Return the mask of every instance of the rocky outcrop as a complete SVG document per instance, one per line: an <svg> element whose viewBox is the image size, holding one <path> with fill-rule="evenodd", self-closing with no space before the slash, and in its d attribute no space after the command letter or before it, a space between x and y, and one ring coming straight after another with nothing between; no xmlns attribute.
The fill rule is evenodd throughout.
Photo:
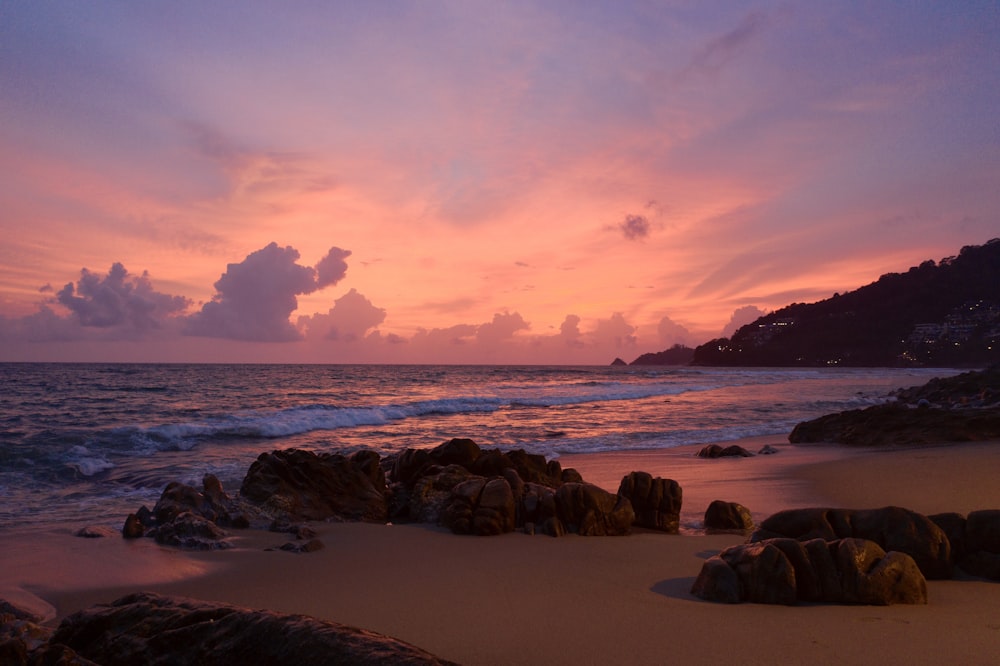
<svg viewBox="0 0 1000 666"><path fill-rule="evenodd" d="M251 466L243 480L240 493L243 498L257 504L267 511L291 520L323 520L334 519L385 522L388 518L388 491L378 455L372 451L361 451L350 456L293 449L261 454Z"/></svg>
<svg viewBox="0 0 1000 666"><path fill-rule="evenodd" d="M185 512L174 517L168 522L154 527L147 532L146 536L152 536L159 544L177 547L187 550L218 550L232 548L233 544L229 539L229 534L213 522L201 516L189 512Z"/></svg>
<svg viewBox="0 0 1000 666"><path fill-rule="evenodd" d="M747 602L791 605L801 601L880 605L928 603L926 580L917 564L910 556L900 552L886 552L877 544L869 540L847 538L828 542L820 538L804 542L791 539L772 539L730 547L705 562L691 589L692 594L706 600L727 603Z"/></svg>
<svg viewBox="0 0 1000 666"><path fill-rule="evenodd" d="M623 477L618 490L618 496L629 499L635 514L634 525L641 527L676 534L679 528L679 518L682 502L682 489L676 481L658 477L654 478L647 472L633 472Z"/></svg>
<svg viewBox="0 0 1000 666"><path fill-rule="evenodd" d="M704 526L706 530L750 532L755 525L749 509L739 503L715 500L708 507L704 516Z"/></svg>
<svg viewBox="0 0 1000 666"><path fill-rule="evenodd" d="M936 514L928 517L945 532L951 544L951 554L953 563L970 575L991 580L1000 581L1000 510L981 510L972 512L965 516L955 513Z"/></svg>
<svg viewBox="0 0 1000 666"><path fill-rule="evenodd" d="M335 663L368 664L449 664L410 644L372 632L305 616L253 610L230 605L142 593L123 597L109 604L95 606L64 618L50 643L64 645L86 658L102 664L213 664L217 665Z"/></svg>
<svg viewBox="0 0 1000 666"><path fill-rule="evenodd" d="M738 445L731 445L727 447L723 447L717 444L711 444L702 448L697 455L702 458L739 457L752 457L754 454L745 448Z"/></svg>
<svg viewBox="0 0 1000 666"><path fill-rule="evenodd" d="M985 441L1000 438L1000 407L995 406L976 409L947 409L930 407L910 407L903 404L892 403L832 414L798 424L788 436L791 443L835 443L853 446L919 445L958 442Z"/></svg>
<svg viewBox="0 0 1000 666"><path fill-rule="evenodd" d="M555 501L558 517L565 526L567 531L585 536L618 536L630 534L635 515L631 504L627 498L612 494L592 484L586 483L565 483L555 492Z"/></svg>
<svg viewBox="0 0 1000 666"><path fill-rule="evenodd" d="M873 541L887 551L900 551L911 556L928 579L944 579L952 577L952 565L949 540L941 528L924 515L898 507L886 507L878 509L857 510L824 508L795 509L779 512L765 519L751 537L751 541L760 541L778 537L787 537L803 541L819 538L829 541L847 538L857 538Z"/></svg>
<svg viewBox="0 0 1000 666"><path fill-rule="evenodd" d="M459 484L452 489L451 497L442 517L442 523L456 533L485 536L501 534L513 531L516 523L514 494L508 481L499 477L488 480L481 477L474 477Z"/></svg>

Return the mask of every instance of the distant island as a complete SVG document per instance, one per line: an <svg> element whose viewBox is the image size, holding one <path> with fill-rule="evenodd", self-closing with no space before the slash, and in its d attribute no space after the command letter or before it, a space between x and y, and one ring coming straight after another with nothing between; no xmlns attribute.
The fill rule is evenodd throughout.
<svg viewBox="0 0 1000 666"><path fill-rule="evenodd" d="M980 246L964 246L957 256L925 261L903 273L888 273L867 286L814 303L794 303L768 314L737 330L730 338L718 338L691 349L677 345L666 351L639 356L631 365L772 366L835 366L880 367L913 366L983 367L1000 361L1000 239L993 239Z"/></svg>

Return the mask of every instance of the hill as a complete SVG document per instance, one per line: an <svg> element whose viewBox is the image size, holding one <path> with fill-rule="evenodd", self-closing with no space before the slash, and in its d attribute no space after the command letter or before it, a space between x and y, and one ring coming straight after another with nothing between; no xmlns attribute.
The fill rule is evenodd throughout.
<svg viewBox="0 0 1000 666"><path fill-rule="evenodd" d="M742 366L884 366L917 365L961 367L979 367L1000 361L1000 239L994 239L980 246L964 246L957 256L925 261L903 273L890 273L861 288L811 304L794 303L769 314L739 329L731 338L716 339L695 348L693 365Z"/></svg>

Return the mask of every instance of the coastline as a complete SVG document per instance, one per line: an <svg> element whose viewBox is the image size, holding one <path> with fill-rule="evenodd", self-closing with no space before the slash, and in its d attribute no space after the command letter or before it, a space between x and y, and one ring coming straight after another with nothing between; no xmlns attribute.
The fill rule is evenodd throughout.
<svg viewBox="0 0 1000 666"><path fill-rule="evenodd" d="M926 513L1000 508L1000 491L993 472L1000 467L1000 442L888 450L854 449L837 446L793 446L778 436L734 442L754 452L767 443L780 449L776 455L710 460L694 457L698 448L564 455L559 462L580 471L585 479L615 492L622 475L637 469L678 481L684 490L683 535L668 535L641 531L627 537L531 536L515 533L494 537L458 536L428 525L315 524L325 549L307 555L262 550L286 542L287 535L256 531L236 532L237 549L196 554L162 548L148 541L73 538L71 529L22 534L0 546L1 588L45 600L55 617L141 590L314 616L387 634L462 664L516 663L705 662L773 663L779 654L783 663L983 661L1000 652L1000 624L993 610L1000 605L1000 584L969 580L930 581L928 606L730 606L700 601L688 593L703 561L720 549L744 540L740 534L698 534L697 523L711 499L744 503L758 520L780 509L819 505L862 508L895 504Z"/></svg>

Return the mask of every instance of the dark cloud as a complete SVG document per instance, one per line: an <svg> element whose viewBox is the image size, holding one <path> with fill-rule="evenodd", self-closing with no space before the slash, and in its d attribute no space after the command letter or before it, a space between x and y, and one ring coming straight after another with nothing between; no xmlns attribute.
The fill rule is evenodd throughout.
<svg viewBox="0 0 1000 666"><path fill-rule="evenodd" d="M114 263L106 276L101 276L85 269L81 270L81 278L76 284L68 283L56 294L56 301L68 309L82 326L101 328L127 328L137 332L157 328L166 318L184 311L189 305L188 299L180 296L173 296L155 291L146 272L139 276L130 275L122 263Z"/></svg>
<svg viewBox="0 0 1000 666"><path fill-rule="evenodd" d="M297 296L314 292L320 287L316 269L298 264L299 252L290 246L282 248L273 242L264 248L249 254L242 263L228 265L227 270L214 285L218 293L201 310L190 318L186 333L192 335L228 338L242 340L275 342L301 339L301 334L289 321L290 314L298 307ZM325 261L336 254L331 250Z"/></svg>
<svg viewBox="0 0 1000 666"><path fill-rule="evenodd" d="M625 238L629 240L641 240L647 238L650 232L650 222L644 216L636 215L627 215L624 220L618 225Z"/></svg>
<svg viewBox="0 0 1000 666"><path fill-rule="evenodd" d="M598 320L593 336L597 345L602 346L609 345L616 349L624 347L633 347L637 344L636 327L627 323L622 313L614 313L610 319L602 319Z"/></svg>
<svg viewBox="0 0 1000 666"><path fill-rule="evenodd" d="M724 68L741 54L748 44L752 42L766 26L767 22L764 14L757 12L752 12L743 18L739 25L728 32L708 42L699 52L685 70L684 74L703 73L716 73Z"/></svg>
<svg viewBox="0 0 1000 666"><path fill-rule="evenodd" d="M345 277L347 270L346 258L351 255L351 251L341 249L337 247L332 247L326 256L318 262L315 268L317 277L317 287L322 288L334 285Z"/></svg>

